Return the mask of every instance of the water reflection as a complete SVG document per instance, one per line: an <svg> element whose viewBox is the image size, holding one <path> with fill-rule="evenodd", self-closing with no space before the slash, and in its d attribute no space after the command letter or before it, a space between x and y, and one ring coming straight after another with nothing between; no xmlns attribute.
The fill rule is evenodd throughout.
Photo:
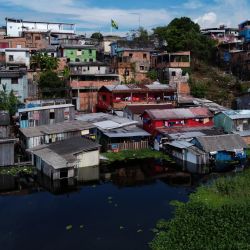
<svg viewBox="0 0 250 250"><path fill-rule="evenodd" d="M75 178L72 178L60 180L52 180L48 177L38 172L33 176L22 176L22 178L17 178L10 176L0 176L0 193L6 193L18 191L24 193L31 193L45 190L55 194L63 194L78 191L85 186L101 185L105 183L111 183L119 188L142 186L152 185L159 180L164 183L171 186L177 186L190 187L195 186L202 181L201 178L205 178L206 175L211 172L211 168L192 165L193 164L178 165L178 162L172 163L151 159L153 160L135 160L94 167L79 168L75 172Z"/></svg>

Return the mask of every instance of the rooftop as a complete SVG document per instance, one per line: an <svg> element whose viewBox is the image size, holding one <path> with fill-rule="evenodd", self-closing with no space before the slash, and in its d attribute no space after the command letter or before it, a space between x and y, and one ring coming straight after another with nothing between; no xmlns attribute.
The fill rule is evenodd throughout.
<svg viewBox="0 0 250 250"><path fill-rule="evenodd" d="M22 109L18 109L18 113L28 112L37 111L51 109L66 108L74 107L74 105L70 104L63 104L59 105L53 105L49 106L35 107Z"/></svg>
<svg viewBox="0 0 250 250"><path fill-rule="evenodd" d="M225 134L227 135L207 136L197 137L195 138L199 143L204 151L207 152L227 151L242 150L240 149L246 148L248 147L246 143L244 141L240 136L241 135L233 134Z"/></svg>
<svg viewBox="0 0 250 250"><path fill-rule="evenodd" d="M136 105L130 104L132 105L127 105L125 109L129 110L130 111L134 114L142 114L145 110L154 109L169 109L173 108L173 105L171 104L144 104Z"/></svg>
<svg viewBox="0 0 250 250"><path fill-rule="evenodd" d="M166 84L152 84L148 85L138 84L127 84L125 85L119 84L115 85L107 85L103 86L100 90L101 91L107 90L111 92L124 92L129 91L127 92L134 91L155 91L176 91L172 87Z"/></svg>
<svg viewBox="0 0 250 250"><path fill-rule="evenodd" d="M213 115L207 108L199 107L192 107L194 108L189 108L183 109L185 108L175 109L163 109L165 110L158 109L150 110L146 110L145 113L147 113L151 119L156 120L160 120L179 119L187 119L198 118L196 119L203 118L211 118L214 116Z"/></svg>
<svg viewBox="0 0 250 250"><path fill-rule="evenodd" d="M233 120L238 119L250 119L250 110L229 110L222 112L231 119Z"/></svg>
<svg viewBox="0 0 250 250"><path fill-rule="evenodd" d="M93 123L95 126L102 130L108 130L116 128L119 128L127 126L137 125L139 123L136 121L132 121L126 118L122 117L115 116L110 114L102 113L91 113L93 114L88 114L80 115L76 116L76 120L84 121Z"/></svg>
<svg viewBox="0 0 250 250"><path fill-rule="evenodd" d="M63 133L69 132L80 131L96 127L94 125L88 122L83 121L79 121L73 120L75 121L67 121L50 125L45 125L34 127L24 128L20 129L21 133L26 137L28 138L41 136L44 135L49 135Z"/></svg>
<svg viewBox="0 0 250 250"><path fill-rule="evenodd" d="M21 77L26 74L26 71L9 70L0 70L0 78L12 78L16 77L17 78Z"/></svg>
<svg viewBox="0 0 250 250"><path fill-rule="evenodd" d="M110 138L122 138L139 137L148 137L151 135L142 129L137 127L126 127L124 128L120 128L109 131L105 131L104 134L105 135Z"/></svg>
<svg viewBox="0 0 250 250"><path fill-rule="evenodd" d="M96 47L92 45L73 45L63 44L62 43L61 48L66 49L96 49Z"/></svg>

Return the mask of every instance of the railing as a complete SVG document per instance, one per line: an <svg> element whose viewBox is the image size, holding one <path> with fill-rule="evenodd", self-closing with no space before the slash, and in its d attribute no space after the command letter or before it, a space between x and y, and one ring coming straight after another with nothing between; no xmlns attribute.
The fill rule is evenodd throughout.
<svg viewBox="0 0 250 250"><path fill-rule="evenodd" d="M135 150L146 149L150 146L149 145L148 141L142 141L136 142L130 141L128 142L118 143L108 144L108 150L115 151L113 152L118 152L124 150Z"/></svg>

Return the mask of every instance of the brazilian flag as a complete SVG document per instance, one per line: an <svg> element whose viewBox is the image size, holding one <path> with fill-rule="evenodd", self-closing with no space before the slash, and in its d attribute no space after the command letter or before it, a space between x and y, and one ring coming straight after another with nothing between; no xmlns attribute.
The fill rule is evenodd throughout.
<svg viewBox="0 0 250 250"><path fill-rule="evenodd" d="M115 22L112 18L111 20L111 24L112 28L116 29L117 30L118 30L118 26L117 22Z"/></svg>

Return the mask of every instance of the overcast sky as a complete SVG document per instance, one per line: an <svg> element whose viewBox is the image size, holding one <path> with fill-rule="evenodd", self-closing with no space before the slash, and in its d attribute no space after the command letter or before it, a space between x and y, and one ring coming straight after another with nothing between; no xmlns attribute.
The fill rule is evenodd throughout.
<svg viewBox="0 0 250 250"><path fill-rule="evenodd" d="M199 23L202 28L224 24L228 26L236 27L240 23L250 18L250 0L135 0L44 0L0 0L0 24L5 24L4 17L21 18L25 20L50 21L61 21L65 22L76 23L78 31L89 33L96 31L107 33L110 31L110 22L111 18L117 21L119 28L118 34L124 34L133 29L138 28L140 16L141 26L151 30L154 27L167 24L175 17L187 16Z"/></svg>

